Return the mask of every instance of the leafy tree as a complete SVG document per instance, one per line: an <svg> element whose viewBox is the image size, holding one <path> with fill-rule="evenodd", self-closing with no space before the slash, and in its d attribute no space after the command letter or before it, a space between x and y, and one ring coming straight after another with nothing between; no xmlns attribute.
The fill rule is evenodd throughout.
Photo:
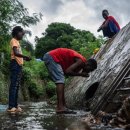
<svg viewBox="0 0 130 130"><path fill-rule="evenodd" d="M101 39L95 37L91 32L82 30L76 30L74 34L73 35L74 38L71 43L72 47L71 45L72 49L73 49L77 51L83 55L87 58L92 57L90 56L94 53L93 52L96 48L100 48L101 44Z"/></svg>
<svg viewBox="0 0 130 130"><path fill-rule="evenodd" d="M24 8L23 4L17 0L0 0L0 6L1 4L0 9L0 33L1 35L6 33L7 34L11 28L13 26L17 24L19 24L24 26L28 26L32 24L36 24L42 17L42 14L37 14L35 13L31 16L30 16L28 11L27 8Z"/></svg>
<svg viewBox="0 0 130 130"><path fill-rule="evenodd" d="M35 40L37 44L36 45L36 49L35 51L36 57L41 58L42 58L45 53L56 48L62 47L66 48L70 48L75 50L79 52L84 55L84 56L88 58L89 57L93 54L94 49L95 49L101 45L101 40L97 39L91 32L83 30L77 29L68 24L62 23L53 23L51 24L50 24L43 34L41 38L36 37Z"/></svg>
<svg viewBox="0 0 130 130"><path fill-rule="evenodd" d="M71 35L74 31L75 30L74 27L73 28L70 24L60 23L56 23L58 22L50 24L46 30L46 36L51 37L52 39L59 40L57 39L65 34L68 35Z"/></svg>
<svg viewBox="0 0 130 130"><path fill-rule="evenodd" d="M75 30L74 27L73 28L70 24L60 23L54 23L50 24L41 38L36 37L35 40L37 44L36 45L36 52L35 50L36 57L40 58L47 52L53 49L61 47L70 47L71 45L70 46L72 39L73 41L72 34L73 34Z"/></svg>
<svg viewBox="0 0 130 130"><path fill-rule="evenodd" d="M73 34L73 41L71 43L72 48L77 51L81 50L78 48L85 47L91 42L95 41L96 39L94 35L88 31L83 31L85 30L81 31L83 30L76 30Z"/></svg>

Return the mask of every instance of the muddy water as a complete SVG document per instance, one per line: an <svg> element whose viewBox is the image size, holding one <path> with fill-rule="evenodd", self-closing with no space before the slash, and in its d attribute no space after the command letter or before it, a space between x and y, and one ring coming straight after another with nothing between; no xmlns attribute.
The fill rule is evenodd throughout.
<svg viewBox="0 0 130 130"><path fill-rule="evenodd" d="M6 113L6 110L7 106L1 105L0 106L0 130L65 130L65 128L66 128L74 122L78 120L82 117L84 117L87 113L83 111L77 111L77 114L75 115L56 115L54 107L49 105L45 102L41 102L37 103L24 103L24 105L22 107L24 108L24 112L20 114L10 114ZM93 127L94 130L115 130L108 127L94 126L96 127ZM117 130L122 130L120 129L114 129Z"/></svg>

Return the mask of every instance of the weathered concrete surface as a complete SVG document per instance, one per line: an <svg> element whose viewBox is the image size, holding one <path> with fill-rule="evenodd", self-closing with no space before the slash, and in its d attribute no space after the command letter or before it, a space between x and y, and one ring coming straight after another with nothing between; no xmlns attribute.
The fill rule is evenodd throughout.
<svg viewBox="0 0 130 130"><path fill-rule="evenodd" d="M104 46L100 49L102 50L98 52L96 57L98 64L98 69L93 72L92 72L90 77L88 78L77 77L73 78L69 86L66 87L65 91L66 101L68 106L72 108L81 107L86 99L85 100L86 95L88 97L95 87L98 87L95 93L92 93L95 95L91 98L90 107L91 108L92 108L100 102L100 100L106 91L108 91L109 87L109 84L114 80L118 73L123 67L126 63L127 61L130 57L130 23L122 29L117 36L110 41ZM92 89L92 91L86 94L87 90L96 83L100 83L98 84L100 85L96 84Z"/></svg>

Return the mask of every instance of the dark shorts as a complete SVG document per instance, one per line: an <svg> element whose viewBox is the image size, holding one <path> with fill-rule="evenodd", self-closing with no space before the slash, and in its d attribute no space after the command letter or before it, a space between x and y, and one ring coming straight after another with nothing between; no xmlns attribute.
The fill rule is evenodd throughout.
<svg viewBox="0 0 130 130"><path fill-rule="evenodd" d="M47 68L52 79L55 83L64 83L65 81L64 73L62 68L61 65L55 62L49 53L46 53L43 58L43 62L44 61Z"/></svg>

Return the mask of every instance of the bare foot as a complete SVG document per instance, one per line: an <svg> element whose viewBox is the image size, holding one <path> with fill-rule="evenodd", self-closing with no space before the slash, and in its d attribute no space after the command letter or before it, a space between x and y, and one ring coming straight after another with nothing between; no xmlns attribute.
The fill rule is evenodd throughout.
<svg viewBox="0 0 130 130"><path fill-rule="evenodd" d="M12 113L16 113L17 111L18 110L14 107L12 108L7 110L7 112Z"/></svg>
<svg viewBox="0 0 130 130"><path fill-rule="evenodd" d="M17 112L22 112L24 110L22 108L18 106L17 108Z"/></svg>

